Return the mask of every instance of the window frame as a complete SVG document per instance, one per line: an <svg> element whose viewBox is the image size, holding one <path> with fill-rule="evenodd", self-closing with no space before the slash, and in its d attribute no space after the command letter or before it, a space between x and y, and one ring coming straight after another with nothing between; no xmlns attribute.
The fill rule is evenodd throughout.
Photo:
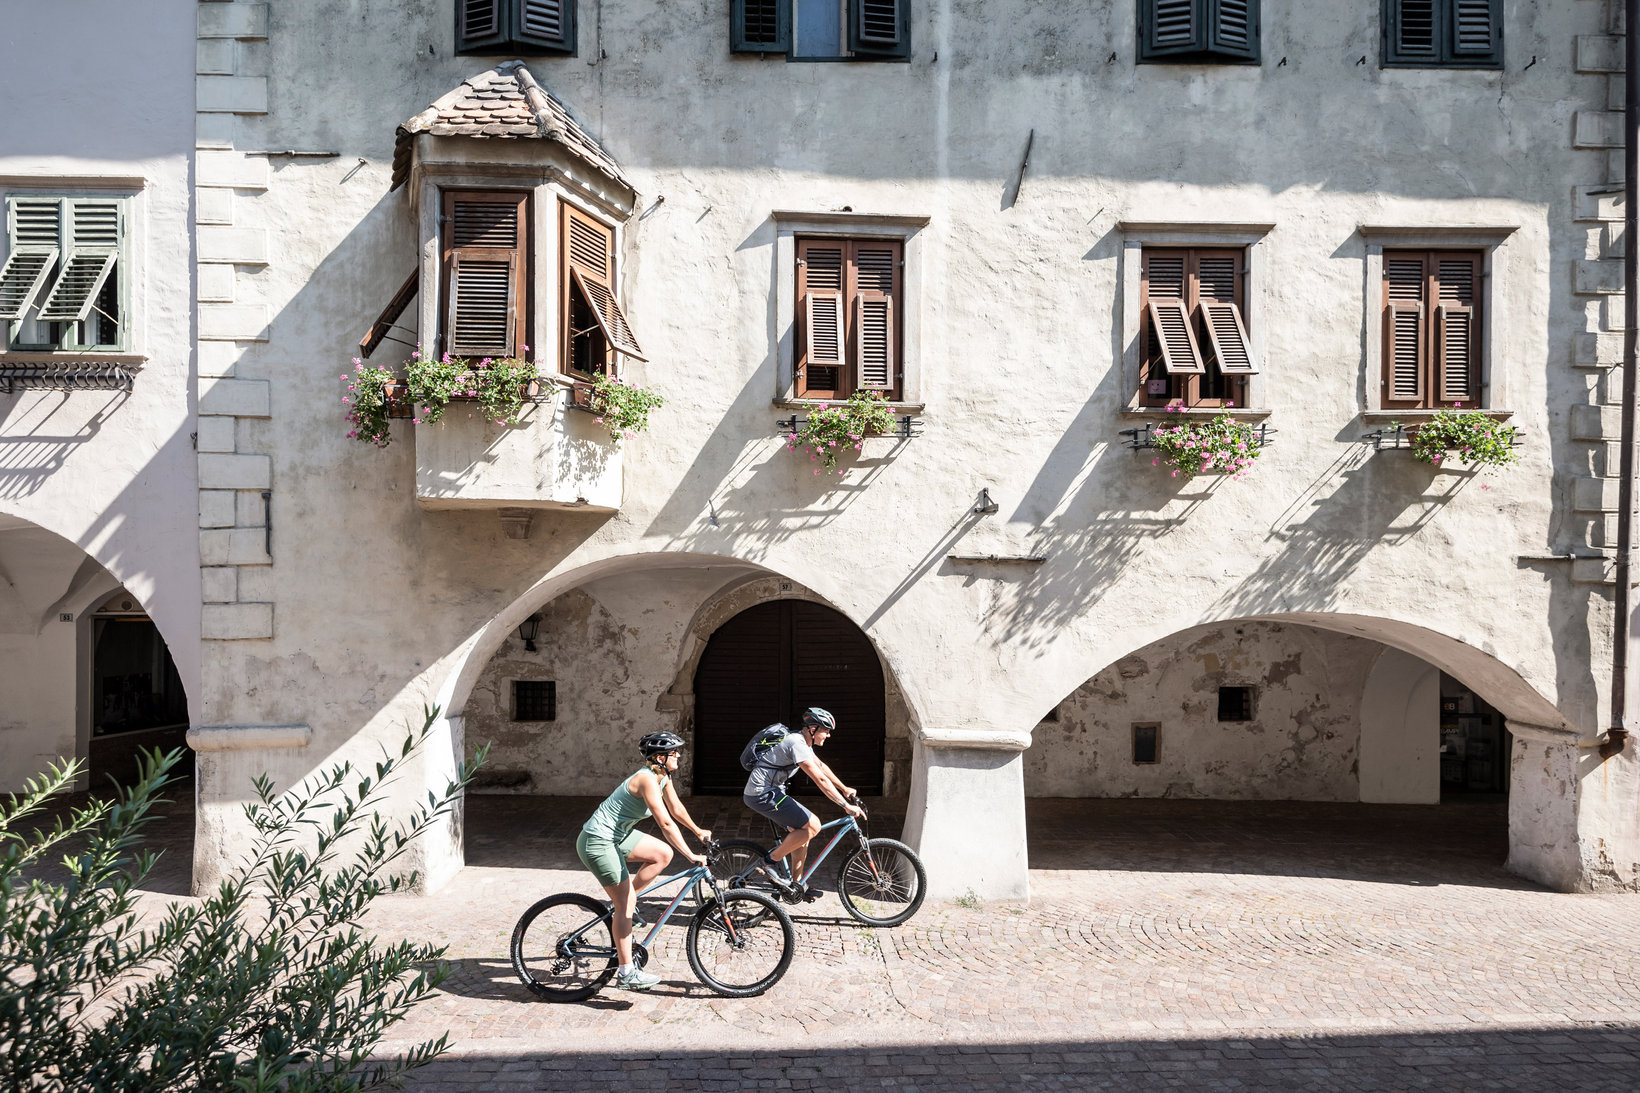
<svg viewBox="0 0 1640 1093"><path fill-rule="evenodd" d="M1244 327L1246 323L1247 254L1244 248L1147 246L1141 249L1140 351L1141 355L1139 404L1145 408L1164 409L1178 400L1189 408L1222 408L1248 405L1248 388L1257 373L1228 374L1218 368L1217 352L1213 352L1201 295L1199 265L1206 258L1229 258L1241 266L1234 273L1239 290L1236 300L1211 302L1235 304ZM1178 255L1184 259L1184 311L1202 367L1200 371L1169 373L1164 369L1160 376L1169 383L1169 391L1158 395L1149 391L1149 382L1157 379L1161 359L1150 352L1152 330L1148 271L1152 261L1163 254ZM1212 369L1224 391L1218 396L1203 396L1202 391ZM1174 381L1182 382L1182 391L1176 395L1172 392Z"/></svg>
<svg viewBox="0 0 1640 1093"><path fill-rule="evenodd" d="M1143 307L1144 249L1239 250L1245 254L1242 288L1243 304L1241 310L1249 351L1261 370L1245 378L1245 405L1232 408L1232 414L1265 414L1270 356L1266 349L1266 295L1268 258L1265 238L1275 225L1233 222L1199 223L1123 221L1116 226L1122 237L1120 280L1121 295L1122 375L1126 414L1152 415L1169 413L1165 404L1147 404L1142 385L1145 374L1145 316ZM1184 409L1184 413L1217 414L1223 411L1217 406Z"/></svg>
<svg viewBox="0 0 1640 1093"><path fill-rule="evenodd" d="M1400 56L1394 47L1395 31L1401 21L1405 0L1381 0L1380 11L1381 44L1380 51L1380 68L1423 69L1500 70L1505 67L1505 24L1502 0L1482 0L1489 4L1494 30L1494 47L1488 54L1463 55L1457 52L1453 40L1456 15L1456 0L1430 0L1433 8L1435 57Z"/></svg>
<svg viewBox="0 0 1640 1093"><path fill-rule="evenodd" d="M776 340L777 377L774 401L778 406L801 409L837 399L810 398L797 395L796 376L798 333L797 255L799 238L888 239L900 242L902 267L898 322L900 382L897 397L888 401L897 408L921 410L921 302L923 287L924 230L932 218L918 215L841 213L777 210L770 214L774 229L775 290L768 303L767 320Z"/></svg>
<svg viewBox="0 0 1640 1093"><path fill-rule="evenodd" d="M66 179L26 185L0 185L0 270L4 267L12 252L11 225L13 203L19 200L54 200L59 204L58 253L51 273L47 275L32 298L34 312L43 309L59 279L72 248L63 242L73 228L64 214L72 201L108 202L117 206L120 228L114 265L108 276L114 279L120 317L117 342L80 344L72 339L79 322L63 321L53 324L67 329L53 342L19 342L23 320L0 320L0 359L73 356L77 359L137 357L137 308L140 280L135 273L139 263L137 221L138 199L145 183L139 179Z"/></svg>
<svg viewBox="0 0 1640 1093"><path fill-rule="evenodd" d="M901 41L896 45L874 50L863 41L860 29L861 12L858 6L859 0L837 0L840 17L839 54L799 54L798 20L795 5L804 0L777 0L777 41L772 43L751 43L745 37L745 0L730 0L730 54L763 56L784 55L787 62L802 63L909 63L912 50L912 26L910 0L894 0L902 30Z"/></svg>
<svg viewBox="0 0 1640 1093"><path fill-rule="evenodd" d="M1451 251L1480 252L1482 275L1477 301L1481 314L1478 371L1479 409L1501 414L1508 414L1508 375L1497 363L1505 359L1499 352L1509 335L1507 309L1497 304L1510 277L1508 240L1518 229L1518 225L1418 226L1361 225L1358 230L1365 243L1363 290L1363 356L1361 364L1362 415L1365 420L1418 419L1432 415L1436 410L1389 408L1384 383L1383 331L1384 251Z"/></svg>

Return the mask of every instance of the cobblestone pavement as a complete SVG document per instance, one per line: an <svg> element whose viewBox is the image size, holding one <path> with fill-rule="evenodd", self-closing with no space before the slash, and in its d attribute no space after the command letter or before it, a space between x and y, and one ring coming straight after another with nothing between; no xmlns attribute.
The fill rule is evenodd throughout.
<svg viewBox="0 0 1640 1093"><path fill-rule="evenodd" d="M447 943L454 974L441 993L393 1030L395 1047L451 1031L454 1051L410 1079L415 1091L658 1089L942 1089L1545 1090L1640 1091L1640 897L1553 894L1503 872L1505 807L1498 802L1430 807L1164 801L1030 801L1030 903L931 903L901 928L866 930L844 915L833 894L795 914L800 950L786 978L761 999L729 1000L708 992L687 969L680 925L664 928L650 965L664 983L648 995L608 990L579 1006L536 1002L514 980L507 949L514 920L537 897L558 891L598 892L573 855L573 835L595 800L475 797L467 807L468 868L439 895L384 899L369 920L380 933ZM734 800L693 799L696 817L723 837L761 837L766 831ZM156 830L180 842L149 886L164 900L185 889L188 817L179 814ZM898 834L895 802L875 803L874 834Z"/></svg>

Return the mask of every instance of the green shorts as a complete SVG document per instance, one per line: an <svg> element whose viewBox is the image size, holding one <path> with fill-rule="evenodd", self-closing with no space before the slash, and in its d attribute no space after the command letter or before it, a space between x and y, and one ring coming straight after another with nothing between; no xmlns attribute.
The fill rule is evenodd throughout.
<svg viewBox="0 0 1640 1093"><path fill-rule="evenodd" d="M581 862L593 873L600 886L616 886L629 878L628 859L644 837L643 833L634 829L617 844L607 838L582 831L576 840L576 850Z"/></svg>

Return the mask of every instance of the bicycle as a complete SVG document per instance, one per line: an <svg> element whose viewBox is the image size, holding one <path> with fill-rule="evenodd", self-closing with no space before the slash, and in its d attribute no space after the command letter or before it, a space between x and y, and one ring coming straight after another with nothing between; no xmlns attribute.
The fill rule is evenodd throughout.
<svg viewBox="0 0 1640 1093"><path fill-rule="evenodd" d="M764 993L782 978L792 961L796 937L788 913L764 892L721 884L707 863L659 880L638 894L640 898L678 883L681 889L640 942L633 936L632 959L640 969L647 963L651 943L685 897L693 891L700 905L688 924L685 947L691 969L704 985L726 997L751 997ZM513 930L510 951L513 967L524 985L537 997L552 1002L576 1002L590 997L605 985L619 967L612 931L613 909L603 901L578 893L561 893L541 899L525 912Z"/></svg>
<svg viewBox="0 0 1640 1093"><path fill-rule="evenodd" d="M838 895L847 913L861 923L873 926L896 926L910 919L920 907L926 894L926 871L915 851L897 840L870 837L865 825L867 817L863 808L860 821L846 815L821 826L821 835L834 828L836 833L818 854L811 854L802 876L794 880L786 863L773 870L763 864L764 857L786 834L774 824L776 843L767 847L747 838L714 843L708 852L708 863L716 879L745 891L755 884L773 892L778 899L793 904L803 902L802 890L841 839L853 832L859 844L843 861L838 872ZM857 795L850 803L860 806Z"/></svg>

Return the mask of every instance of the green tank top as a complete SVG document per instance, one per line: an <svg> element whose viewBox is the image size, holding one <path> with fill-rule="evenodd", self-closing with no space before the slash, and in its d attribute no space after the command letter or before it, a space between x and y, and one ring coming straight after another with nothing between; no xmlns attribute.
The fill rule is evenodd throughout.
<svg viewBox="0 0 1640 1093"><path fill-rule="evenodd" d="M625 776L615 789L597 808L583 826L582 832L618 843L627 837L638 823L650 815L649 808L642 798L631 793L627 787L632 778L646 767Z"/></svg>

